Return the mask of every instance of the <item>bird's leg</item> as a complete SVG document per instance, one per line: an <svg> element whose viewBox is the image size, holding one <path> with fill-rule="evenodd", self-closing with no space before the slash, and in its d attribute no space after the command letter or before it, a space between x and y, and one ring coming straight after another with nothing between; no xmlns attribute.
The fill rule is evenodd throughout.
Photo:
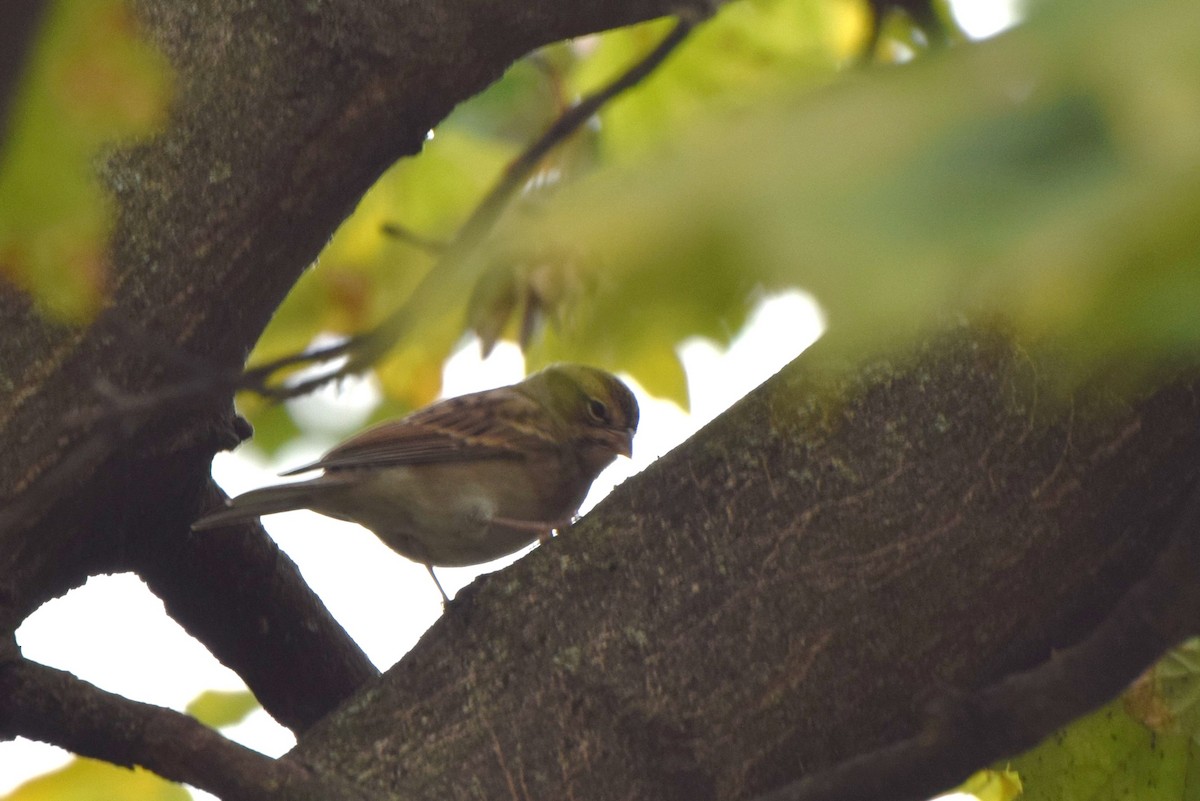
<svg viewBox="0 0 1200 801"><path fill-rule="evenodd" d="M450 599L444 590L434 572L432 565L426 563L425 566L436 586L442 596L444 605L450 603Z"/></svg>
<svg viewBox="0 0 1200 801"><path fill-rule="evenodd" d="M514 529L529 531L538 534L539 543L543 544L551 539L553 532L571 523L574 518L570 517L556 521L531 521L500 517L492 517L489 522Z"/></svg>

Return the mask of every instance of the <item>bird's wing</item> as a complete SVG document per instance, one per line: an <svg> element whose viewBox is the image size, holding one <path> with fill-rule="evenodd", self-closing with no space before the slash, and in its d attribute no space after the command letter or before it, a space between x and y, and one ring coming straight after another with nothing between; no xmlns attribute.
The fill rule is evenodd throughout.
<svg viewBox="0 0 1200 801"><path fill-rule="evenodd" d="M343 442L315 462L282 474L289 475L319 469L333 470L350 468L400 466L422 463L498 458L517 458L522 455L558 447L546 413L540 404L510 387L451 398L421 409L401 419L377 425Z"/></svg>

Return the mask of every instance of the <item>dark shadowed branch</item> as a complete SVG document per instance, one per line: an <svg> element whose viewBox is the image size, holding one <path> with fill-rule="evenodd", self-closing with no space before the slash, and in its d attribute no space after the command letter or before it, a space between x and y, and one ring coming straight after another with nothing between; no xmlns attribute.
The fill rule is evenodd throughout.
<svg viewBox="0 0 1200 801"><path fill-rule="evenodd" d="M75 753L126 767L142 766L168 779L193 785L229 801L257 801L323 799L327 801L360 800L369 797L341 783L319 779L297 764L267 757L227 739L186 714L110 694L69 674L19 658L0 663L0 737L21 736L58 745Z"/></svg>
<svg viewBox="0 0 1200 801"><path fill-rule="evenodd" d="M27 56L44 11L45 3L40 0L6 0L0 11L0 155L2 155L9 130L9 116L22 73L27 63Z"/></svg>
<svg viewBox="0 0 1200 801"><path fill-rule="evenodd" d="M894 801L922 801L961 783L974 771L1032 748L1052 732L1115 698L1168 649L1200 631L1200 584L1197 580L1197 567L1200 563L1200 487L1193 490L1173 529L1170 542L1157 559L1150 573L1133 587L1104 621L1080 643L1055 653L1042 666L1010 677L981 691L950 694L931 704L924 728L915 736L875 752L867 753L760 797L756 801L832 801L849 798Z"/></svg>

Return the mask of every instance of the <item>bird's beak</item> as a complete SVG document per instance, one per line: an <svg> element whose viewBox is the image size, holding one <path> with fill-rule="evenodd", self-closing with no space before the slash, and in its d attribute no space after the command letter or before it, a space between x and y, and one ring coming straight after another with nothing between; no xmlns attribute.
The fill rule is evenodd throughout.
<svg viewBox="0 0 1200 801"><path fill-rule="evenodd" d="M616 440L616 449L617 453L628 458L632 458L633 450L633 441L635 429L625 429Z"/></svg>

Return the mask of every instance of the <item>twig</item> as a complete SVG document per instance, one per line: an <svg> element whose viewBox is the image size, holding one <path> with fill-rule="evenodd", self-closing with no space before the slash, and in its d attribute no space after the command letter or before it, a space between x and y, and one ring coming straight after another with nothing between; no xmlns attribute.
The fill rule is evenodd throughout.
<svg viewBox="0 0 1200 801"><path fill-rule="evenodd" d="M609 101L638 84L654 72L706 16L707 12L691 11L680 15L674 27L653 50L606 85L582 99L559 116L543 134L510 163L497 183L479 203L451 241L445 244L437 264L415 289L407 302L375 328L332 347L291 356L248 370L243 388L276 398L302 395L324 384L363 369L377 359L407 332L419 310L440 304L447 285L455 287L449 299L457 298L470 276L464 275L454 280L452 271L465 263L467 257L489 234L512 198L528 180L546 154L588 121ZM350 356L345 364L322 375L300 381L285 388L266 388L266 381L279 370L302 363L311 364L323 363L343 356Z"/></svg>
<svg viewBox="0 0 1200 801"><path fill-rule="evenodd" d="M1131 588L1106 618L1083 641L1053 655L1046 663L1032 670L1011 676L979 692L953 694L932 707L923 731L913 737L880 750L854 758L759 797L756 801L830 801L849 798L921 801L957 785L978 768L1029 749L1057 729L1116 697L1169 648L1200 631L1200 587L1196 566L1200 564L1200 485L1194 487L1176 522L1168 542L1146 576Z"/></svg>
<svg viewBox="0 0 1200 801"><path fill-rule="evenodd" d="M365 799L363 793L349 785L318 776L301 766L283 759L272 759L227 739L189 716L169 709L132 701L102 690L69 674L21 658L0 665L0 737L22 736L59 745L75 753L127 767L139 765L173 781L191 784L229 801L254 801L322 799L333 801Z"/></svg>
<svg viewBox="0 0 1200 801"><path fill-rule="evenodd" d="M381 225L381 233L414 246L433 255L440 255L445 251L448 245L445 241L439 240L424 236L400 224L389 222Z"/></svg>

